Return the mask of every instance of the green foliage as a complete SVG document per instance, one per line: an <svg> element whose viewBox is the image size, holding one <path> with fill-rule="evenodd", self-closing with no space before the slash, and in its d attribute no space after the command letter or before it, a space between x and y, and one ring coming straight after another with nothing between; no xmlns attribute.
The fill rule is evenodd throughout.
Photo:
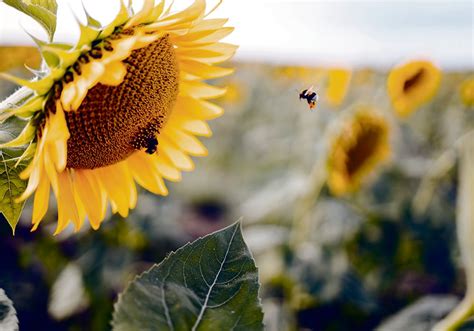
<svg viewBox="0 0 474 331"><path fill-rule="evenodd" d="M4 0L3 2L8 5L20 11L29 16L35 20L44 27L48 34L50 40L52 40L55 32L56 27L57 13L57 4L55 0Z"/></svg>
<svg viewBox="0 0 474 331"><path fill-rule="evenodd" d="M19 176L25 166L24 164L17 164L17 158L24 151L21 149L5 148L0 151L0 212L8 222L14 233L25 202L18 203L14 201L26 188L27 182L21 179ZM0 133L0 143L6 142L17 136L25 122L13 118L1 124Z"/></svg>
<svg viewBox="0 0 474 331"><path fill-rule="evenodd" d="M15 202L15 198L19 196L23 192L26 187L26 182L19 178L19 173L23 170L23 166L20 165L16 167L10 165L14 162L5 161L5 154L0 151L0 156L2 159L0 170L0 195L1 199L0 206L0 212L7 220L14 234L15 229L24 206L24 202L19 203Z"/></svg>
<svg viewBox="0 0 474 331"><path fill-rule="evenodd" d="M258 278L255 263L242 237L240 224L236 223L231 226L188 244L168 256L165 260L134 280L120 297L115 307L113 331L133 330L263 330L263 315L258 297Z"/></svg>

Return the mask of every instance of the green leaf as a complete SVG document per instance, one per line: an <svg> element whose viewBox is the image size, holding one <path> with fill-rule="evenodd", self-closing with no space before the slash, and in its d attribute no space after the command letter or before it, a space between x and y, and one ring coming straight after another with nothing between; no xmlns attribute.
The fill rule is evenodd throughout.
<svg viewBox="0 0 474 331"><path fill-rule="evenodd" d="M56 27L57 15L57 4L55 0L3 0L4 3L20 11L34 19L45 28L49 36L50 41L52 40L55 32Z"/></svg>
<svg viewBox="0 0 474 331"><path fill-rule="evenodd" d="M0 212L8 222L14 235L15 229L21 215L25 202L18 203L14 201L26 188L27 182L19 178L19 175L24 168L21 164L14 168L15 162L7 159L8 155L1 151L0 152L0 207Z"/></svg>
<svg viewBox="0 0 474 331"><path fill-rule="evenodd" d="M16 165L18 157L23 153L24 149L14 148L0 149L0 212L5 218L10 225L14 234L16 226L23 209L25 202L16 203L15 200L26 188L27 182L19 178L19 175L26 166L23 164ZM26 122L16 118L12 118L1 124L0 129L0 143L6 142L17 136Z"/></svg>
<svg viewBox="0 0 474 331"><path fill-rule="evenodd" d="M135 279L121 295L115 306L113 321L113 331L156 330L263 330L263 315L258 295L259 285L257 271L254 261L242 237L240 223L236 223L228 227L184 246L172 253L163 261Z"/></svg>

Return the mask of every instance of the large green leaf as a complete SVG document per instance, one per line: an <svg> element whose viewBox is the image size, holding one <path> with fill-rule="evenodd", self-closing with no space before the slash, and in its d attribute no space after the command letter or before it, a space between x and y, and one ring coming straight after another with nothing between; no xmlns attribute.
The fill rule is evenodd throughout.
<svg viewBox="0 0 474 331"><path fill-rule="evenodd" d="M27 182L19 178L19 175L26 165L22 164L16 164L19 156L23 153L24 149L18 148L9 148L7 149L0 149L0 214L2 214L11 226L13 233L14 232L25 203L26 202L16 203L15 200L26 188ZM16 118L12 118L0 124L0 143L6 142L16 137L24 126L25 122Z"/></svg>
<svg viewBox="0 0 474 331"><path fill-rule="evenodd" d="M257 270L253 259L242 237L240 222L235 224L188 244L171 254L163 261L135 279L120 297L116 305L112 324L114 331L180 330L263 330L263 315L258 295L259 288Z"/></svg>
<svg viewBox="0 0 474 331"><path fill-rule="evenodd" d="M25 168L21 164L14 168L15 162L7 160L8 155L1 151L0 152L0 212L8 222L14 234L16 226L20 218L25 202L16 203L15 200L26 188L27 182L19 178L19 174Z"/></svg>
<svg viewBox="0 0 474 331"><path fill-rule="evenodd" d="M55 32L56 27L57 13L57 4L55 0L3 0L4 3L20 11L34 19L44 27L49 35L49 39L52 40Z"/></svg>

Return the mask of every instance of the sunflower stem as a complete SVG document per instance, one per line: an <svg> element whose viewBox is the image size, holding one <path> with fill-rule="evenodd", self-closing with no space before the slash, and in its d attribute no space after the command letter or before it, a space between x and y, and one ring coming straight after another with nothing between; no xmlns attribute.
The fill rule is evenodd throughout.
<svg viewBox="0 0 474 331"><path fill-rule="evenodd" d="M473 201L474 193L474 133L467 134L462 141L460 148L460 183L457 201L457 235L461 256L461 260L464 266L466 275L466 293L464 298L460 304L444 319L435 326L433 330L440 331L448 331L455 330L466 320L474 315L474 205Z"/></svg>
<svg viewBox="0 0 474 331"><path fill-rule="evenodd" d="M312 222L311 211L312 211L326 180L327 174L325 168L325 158L321 157L314 165L308 180L308 184L305 191L296 204L290 236L290 246L294 249L298 247L302 243L308 240L308 238L311 233L311 225L316 226Z"/></svg>
<svg viewBox="0 0 474 331"><path fill-rule="evenodd" d="M29 98L33 95L33 93L30 88L22 87L16 91L1 102L0 103L0 113L1 111L2 110L7 109L18 106L23 101Z"/></svg>

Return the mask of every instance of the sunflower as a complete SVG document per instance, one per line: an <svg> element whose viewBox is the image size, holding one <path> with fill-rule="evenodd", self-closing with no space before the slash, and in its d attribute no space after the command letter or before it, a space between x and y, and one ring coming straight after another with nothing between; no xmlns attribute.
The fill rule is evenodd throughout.
<svg viewBox="0 0 474 331"><path fill-rule="evenodd" d="M130 3L127 7L122 1L119 13L109 25L103 26L89 16L87 26L79 23L81 35L76 45L68 46L52 43L38 42L47 70L32 82L3 74L5 77L31 90L31 96L18 107L6 110L0 115L2 120L14 115L27 121L25 128L17 138L0 147L28 146L21 159L30 158L29 164L20 176L28 182L26 190L17 200L22 201L34 194L32 221L32 230L36 229L47 211L51 187L57 202L58 214L56 235L72 222L76 231L81 228L86 217L93 229L97 229L105 217L108 204L113 212L125 217L138 201L135 182L152 193L163 195L168 193L164 180L177 181L181 180L181 171L192 171L194 166L190 156L206 156L207 150L195 136L210 137L211 131L206 121L220 116L224 110L207 100L223 95L226 90L206 84L203 80L221 77L232 73L232 69L214 66L228 59L235 53L236 46L218 42L234 29L225 26L227 19L207 19L205 0L196 0L187 8L180 12L172 13L172 5L166 7L163 1L155 5L154 0L146 0L141 10L134 13Z"/></svg>
<svg viewBox="0 0 474 331"><path fill-rule="evenodd" d="M329 105L334 107L338 106L342 103L346 96L349 88L349 84L351 79L351 71L341 68L334 68L329 70L328 75L327 87L326 92L326 99Z"/></svg>
<svg viewBox="0 0 474 331"><path fill-rule="evenodd" d="M7 71L20 67L22 67L25 65L29 67L37 67L40 63L41 59L35 47L16 47L14 46L10 47L0 47L0 72Z"/></svg>
<svg viewBox="0 0 474 331"><path fill-rule="evenodd" d="M474 78L470 78L468 79L467 79L461 84L459 92L461 97L461 99L464 105L468 107L473 107L474 105Z"/></svg>
<svg viewBox="0 0 474 331"><path fill-rule="evenodd" d="M364 108L357 111L351 119L345 123L332 140L330 147L330 151L327 163L328 175L328 185L331 192L335 195L341 195L357 190L367 175L373 171L375 167L388 158L390 154L389 133L389 126L385 119L369 109Z"/></svg>
<svg viewBox="0 0 474 331"><path fill-rule="evenodd" d="M441 79L441 71L429 61L412 61L392 69L388 77L387 84L388 92L397 115L400 117L406 117L419 107L433 98L439 87Z"/></svg>

